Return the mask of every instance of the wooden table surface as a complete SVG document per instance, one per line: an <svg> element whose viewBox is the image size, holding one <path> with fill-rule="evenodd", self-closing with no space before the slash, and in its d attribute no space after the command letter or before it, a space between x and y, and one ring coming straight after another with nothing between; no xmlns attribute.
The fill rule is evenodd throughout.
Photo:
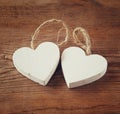
<svg viewBox="0 0 120 114"><path fill-rule="evenodd" d="M120 114L120 1L118 0L0 0L0 114ZM70 31L70 35L68 43L60 47L61 51L65 48L74 45L72 38L72 31L75 27L80 26L84 27L89 33L91 37L92 41L92 52L95 53L100 54L107 58L109 66L107 72L104 77L97 81L87 85L80 87L72 89L68 89L65 82L62 72L60 63L55 73L47 86L44 87L28 79L23 76L17 71L13 65L12 59L12 55L16 49L26 46L30 47L30 43L31 37L36 29L42 22L51 18L55 18L64 20L68 26ZM40 42L47 41L51 41L55 42L58 28L59 25L54 24L50 24L43 27L38 38L35 43L36 47ZM64 31L60 38L62 40L64 40Z"/></svg>

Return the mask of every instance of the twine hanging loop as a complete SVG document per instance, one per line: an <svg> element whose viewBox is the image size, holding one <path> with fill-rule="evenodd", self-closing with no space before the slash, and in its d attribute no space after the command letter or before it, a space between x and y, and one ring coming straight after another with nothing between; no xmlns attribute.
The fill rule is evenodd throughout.
<svg viewBox="0 0 120 114"><path fill-rule="evenodd" d="M84 28L80 27L76 27L73 31L73 34L74 42L78 45L83 49L85 50L87 55L90 55L91 53L91 42L90 37L88 33ZM83 42L79 39L81 38L78 38L77 33L78 32L80 31L82 33L85 43L86 44L82 43Z"/></svg>
<svg viewBox="0 0 120 114"><path fill-rule="evenodd" d="M55 18L48 20L47 20L43 22L43 23L38 26L38 27L35 31L32 37L31 42L31 48L34 49L34 41L37 37L40 31L41 27L43 27L45 24L54 22L61 23L62 23L63 27L60 29L59 29L57 37L57 45L60 46L68 41L69 33L68 27L67 26L63 20L53 19ZM60 34L63 29L67 30L66 31L66 35L64 40L59 43L58 44Z"/></svg>

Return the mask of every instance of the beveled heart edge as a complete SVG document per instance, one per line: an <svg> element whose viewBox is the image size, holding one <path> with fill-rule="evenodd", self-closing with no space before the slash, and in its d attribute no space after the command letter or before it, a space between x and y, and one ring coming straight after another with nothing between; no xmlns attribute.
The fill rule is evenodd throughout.
<svg viewBox="0 0 120 114"><path fill-rule="evenodd" d="M103 72L99 73L94 76L92 76L89 78L75 82L67 82L66 80L67 87L69 88L73 88L83 86L94 82L102 78L106 72L107 70L106 68Z"/></svg>

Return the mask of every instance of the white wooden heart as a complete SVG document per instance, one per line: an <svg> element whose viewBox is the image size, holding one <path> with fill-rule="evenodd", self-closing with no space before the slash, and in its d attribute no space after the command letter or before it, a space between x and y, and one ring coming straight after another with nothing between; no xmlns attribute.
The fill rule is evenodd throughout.
<svg viewBox="0 0 120 114"><path fill-rule="evenodd" d="M15 51L13 55L13 61L14 65L19 72L28 78L42 85L46 85L52 76L56 69L59 62L60 54L59 49L57 45L51 42L46 42L42 43L34 50L28 47L23 47Z"/></svg>
<svg viewBox="0 0 120 114"><path fill-rule="evenodd" d="M97 80L102 77L105 73L107 69L107 60L103 57L102 56L97 54L93 54L88 56L86 56L84 51L81 48L77 47L70 47L66 49L65 49L62 54L61 60L62 64L62 68L64 76L65 79L67 84L68 88L73 88L75 87L84 85L92 82Z"/></svg>

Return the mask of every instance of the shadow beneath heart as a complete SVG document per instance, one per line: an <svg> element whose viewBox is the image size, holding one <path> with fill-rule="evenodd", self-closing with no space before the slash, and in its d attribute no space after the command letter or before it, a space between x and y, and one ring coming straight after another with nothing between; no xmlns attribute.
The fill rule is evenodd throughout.
<svg viewBox="0 0 120 114"><path fill-rule="evenodd" d="M66 84L63 76L61 64L61 61L60 61L56 70L49 82L47 86L54 87L55 88L60 87L64 87Z"/></svg>

